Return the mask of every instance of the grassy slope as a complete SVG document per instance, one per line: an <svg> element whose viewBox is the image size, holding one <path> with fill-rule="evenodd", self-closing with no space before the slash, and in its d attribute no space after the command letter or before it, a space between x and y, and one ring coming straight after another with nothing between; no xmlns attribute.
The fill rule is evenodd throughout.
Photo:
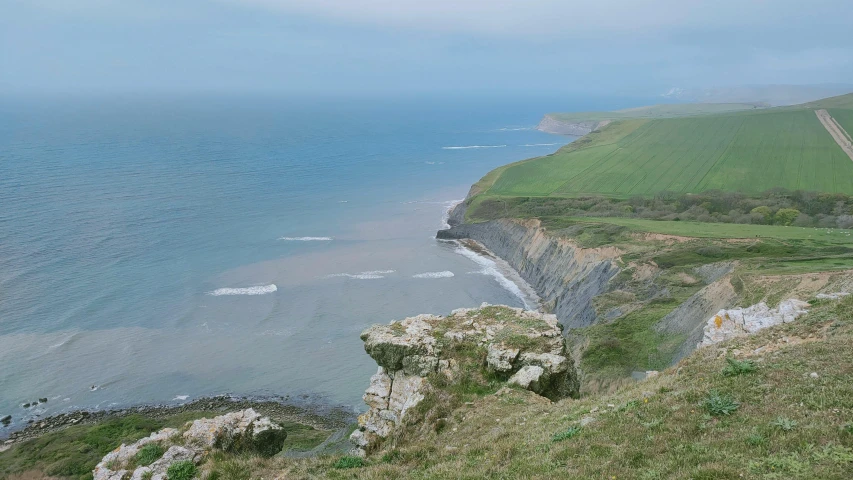
<svg viewBox="0 0 853 480"><path fill-rule="evenodd" d="M553 113L547 115L557 120L569 123L574 122L628 119L649 118L668 118L711 114L738 111L753 110L760 107L754 104L738 103L688 103L684 104L664 104L632 108L608 112Z"/></svg>
<svg viewBox="0 0 853 480"><path fill-rule="evenodd" d="M696 109L691 117L649 119L655 115L635 109L637 118L617 121L550 155L508 165L491 172L477 184L477 193L492 196L571 196L595 194L623 197L654 194L664 190L680 192L697 192L714 189L758 193L774 187L831 192L853 193L853 164L835 143L812 112L816 108L829 108L843 126L853 127L853 94L801 106L707 115L700 115ZM596 117L591 114L578 114L578 119ZM662 107L647 107L652 113ZM630 110L617 112L627 117Z"/></svg>
<svg viewBox="0 0 853 480"><path fill-rule="evenodd" d="M411 428L423 433L398 437L395 448L370 458L364 465L357 462L339 463L338 457L301 460L243 460L242 465L255 477L384 479L389 478L437 479L513 478L530 479L563 478L649 479L849 479L853 473L853 358L837 353L853 351L853 297L841 302L821 302L803 319L716 347L703 348L655 378L622 389L616 393L550 404L527 392L512 390L482 397L453 411L439 430L412 424ZM749 353L758 370L737 376L724 376L725 357L733 354L742 357ZM738 403L739 407L728 415L712 415L704 403L713 391ZM760 353L752 354L757 347L765 347ZM346 470L335 466L355 465Z"/></svg>
<svg viewBox="0 0 853 480"><path fill-rule="evenodd" d="M789 111L766 110L758 113L650 120L610 143L557 154L513 166L504 170L487 193L491 195L534 196L575 196L585 194L600 194L624 197L635 195L651 195L665 190L686 193L717 189L750 193L759 193L774 187L831 192L853 193L853 164L825 130L811 110L802 109Z"/></svg>

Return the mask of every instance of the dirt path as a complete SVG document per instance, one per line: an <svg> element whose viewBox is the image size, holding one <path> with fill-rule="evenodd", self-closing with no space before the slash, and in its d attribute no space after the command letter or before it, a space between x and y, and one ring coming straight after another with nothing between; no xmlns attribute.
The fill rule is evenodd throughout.
<svg viewBox="0 0 853 480"><path fill-rule="evenodd" d="M818 118L823 125L837 143L848 156L853 160L853 139L824 108L815 111Z"/></svg>

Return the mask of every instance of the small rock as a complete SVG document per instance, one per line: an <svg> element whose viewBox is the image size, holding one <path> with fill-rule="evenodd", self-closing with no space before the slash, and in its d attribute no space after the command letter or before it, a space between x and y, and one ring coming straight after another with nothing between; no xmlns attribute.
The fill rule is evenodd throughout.
<svg viewBox="0 0 853 480"><path fill-rule="evenodd" d="M583 428L584 427L596 421L596 418L591 416L585 416L580 420L580 424Z"/></svg>
<svg viewBox="0 0 853 480"><path fill-rule="evenodd" d="M10 424L12 417L11 415L7 415L1 418L0 419L0 424L1 422L4 426L8 426Z"/></svg>
<svg viewBox="0 0 853 480"><path fill-rule="evenodd" d="M819 377L818 373L814 372L812 372L808 375L812 378L815 379L819 378Z"/></svg>
<svg viewBox="0 0 853 480"><path fill-rule="evenodd" d="M39 398L38 402L41 403L46 403L48 402L48 398Z"/></svg>
<svg viewBox="0 0 853 480"><path fill-rule="evenodd" d="M21 406L26 409L30 408L30 403L26 403Z"/></svg>

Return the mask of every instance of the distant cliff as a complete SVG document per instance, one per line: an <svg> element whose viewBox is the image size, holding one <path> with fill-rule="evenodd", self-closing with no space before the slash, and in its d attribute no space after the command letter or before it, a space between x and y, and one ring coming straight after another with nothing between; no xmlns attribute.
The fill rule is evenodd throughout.
<svg viewBox="0 0 853 480"><path fill-rule="evenodd" d="M563 135L582 136L609 124L610 120L567 121L560 120L555 115L546 114L537 126L537 130L547 133Z"/></svg>

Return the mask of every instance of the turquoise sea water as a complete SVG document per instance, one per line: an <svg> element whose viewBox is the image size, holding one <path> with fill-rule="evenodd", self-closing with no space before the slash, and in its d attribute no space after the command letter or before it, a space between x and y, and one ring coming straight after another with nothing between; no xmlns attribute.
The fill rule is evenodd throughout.
<svg viewBox="0 0 853 480"><path fill-rule="evenodd" d="M15 426L31 418L73 408L99 408L140 403L177 402L209 394L306 395L359 408L361 394L376 366L363 350L358 334L367 325L421 313L447 314L451 309L489 302L522 306L525 300L502 269L433 238L451 201L463 198L469 185L495 166L551 152L572 139L548 135L532 129L544 112L633 106L623 101L531 99L332 101L249 98L130 98L90 99L0 101L0 415L13 414ZM24 410L21 405L43 396L48 403Z"/></svg>

